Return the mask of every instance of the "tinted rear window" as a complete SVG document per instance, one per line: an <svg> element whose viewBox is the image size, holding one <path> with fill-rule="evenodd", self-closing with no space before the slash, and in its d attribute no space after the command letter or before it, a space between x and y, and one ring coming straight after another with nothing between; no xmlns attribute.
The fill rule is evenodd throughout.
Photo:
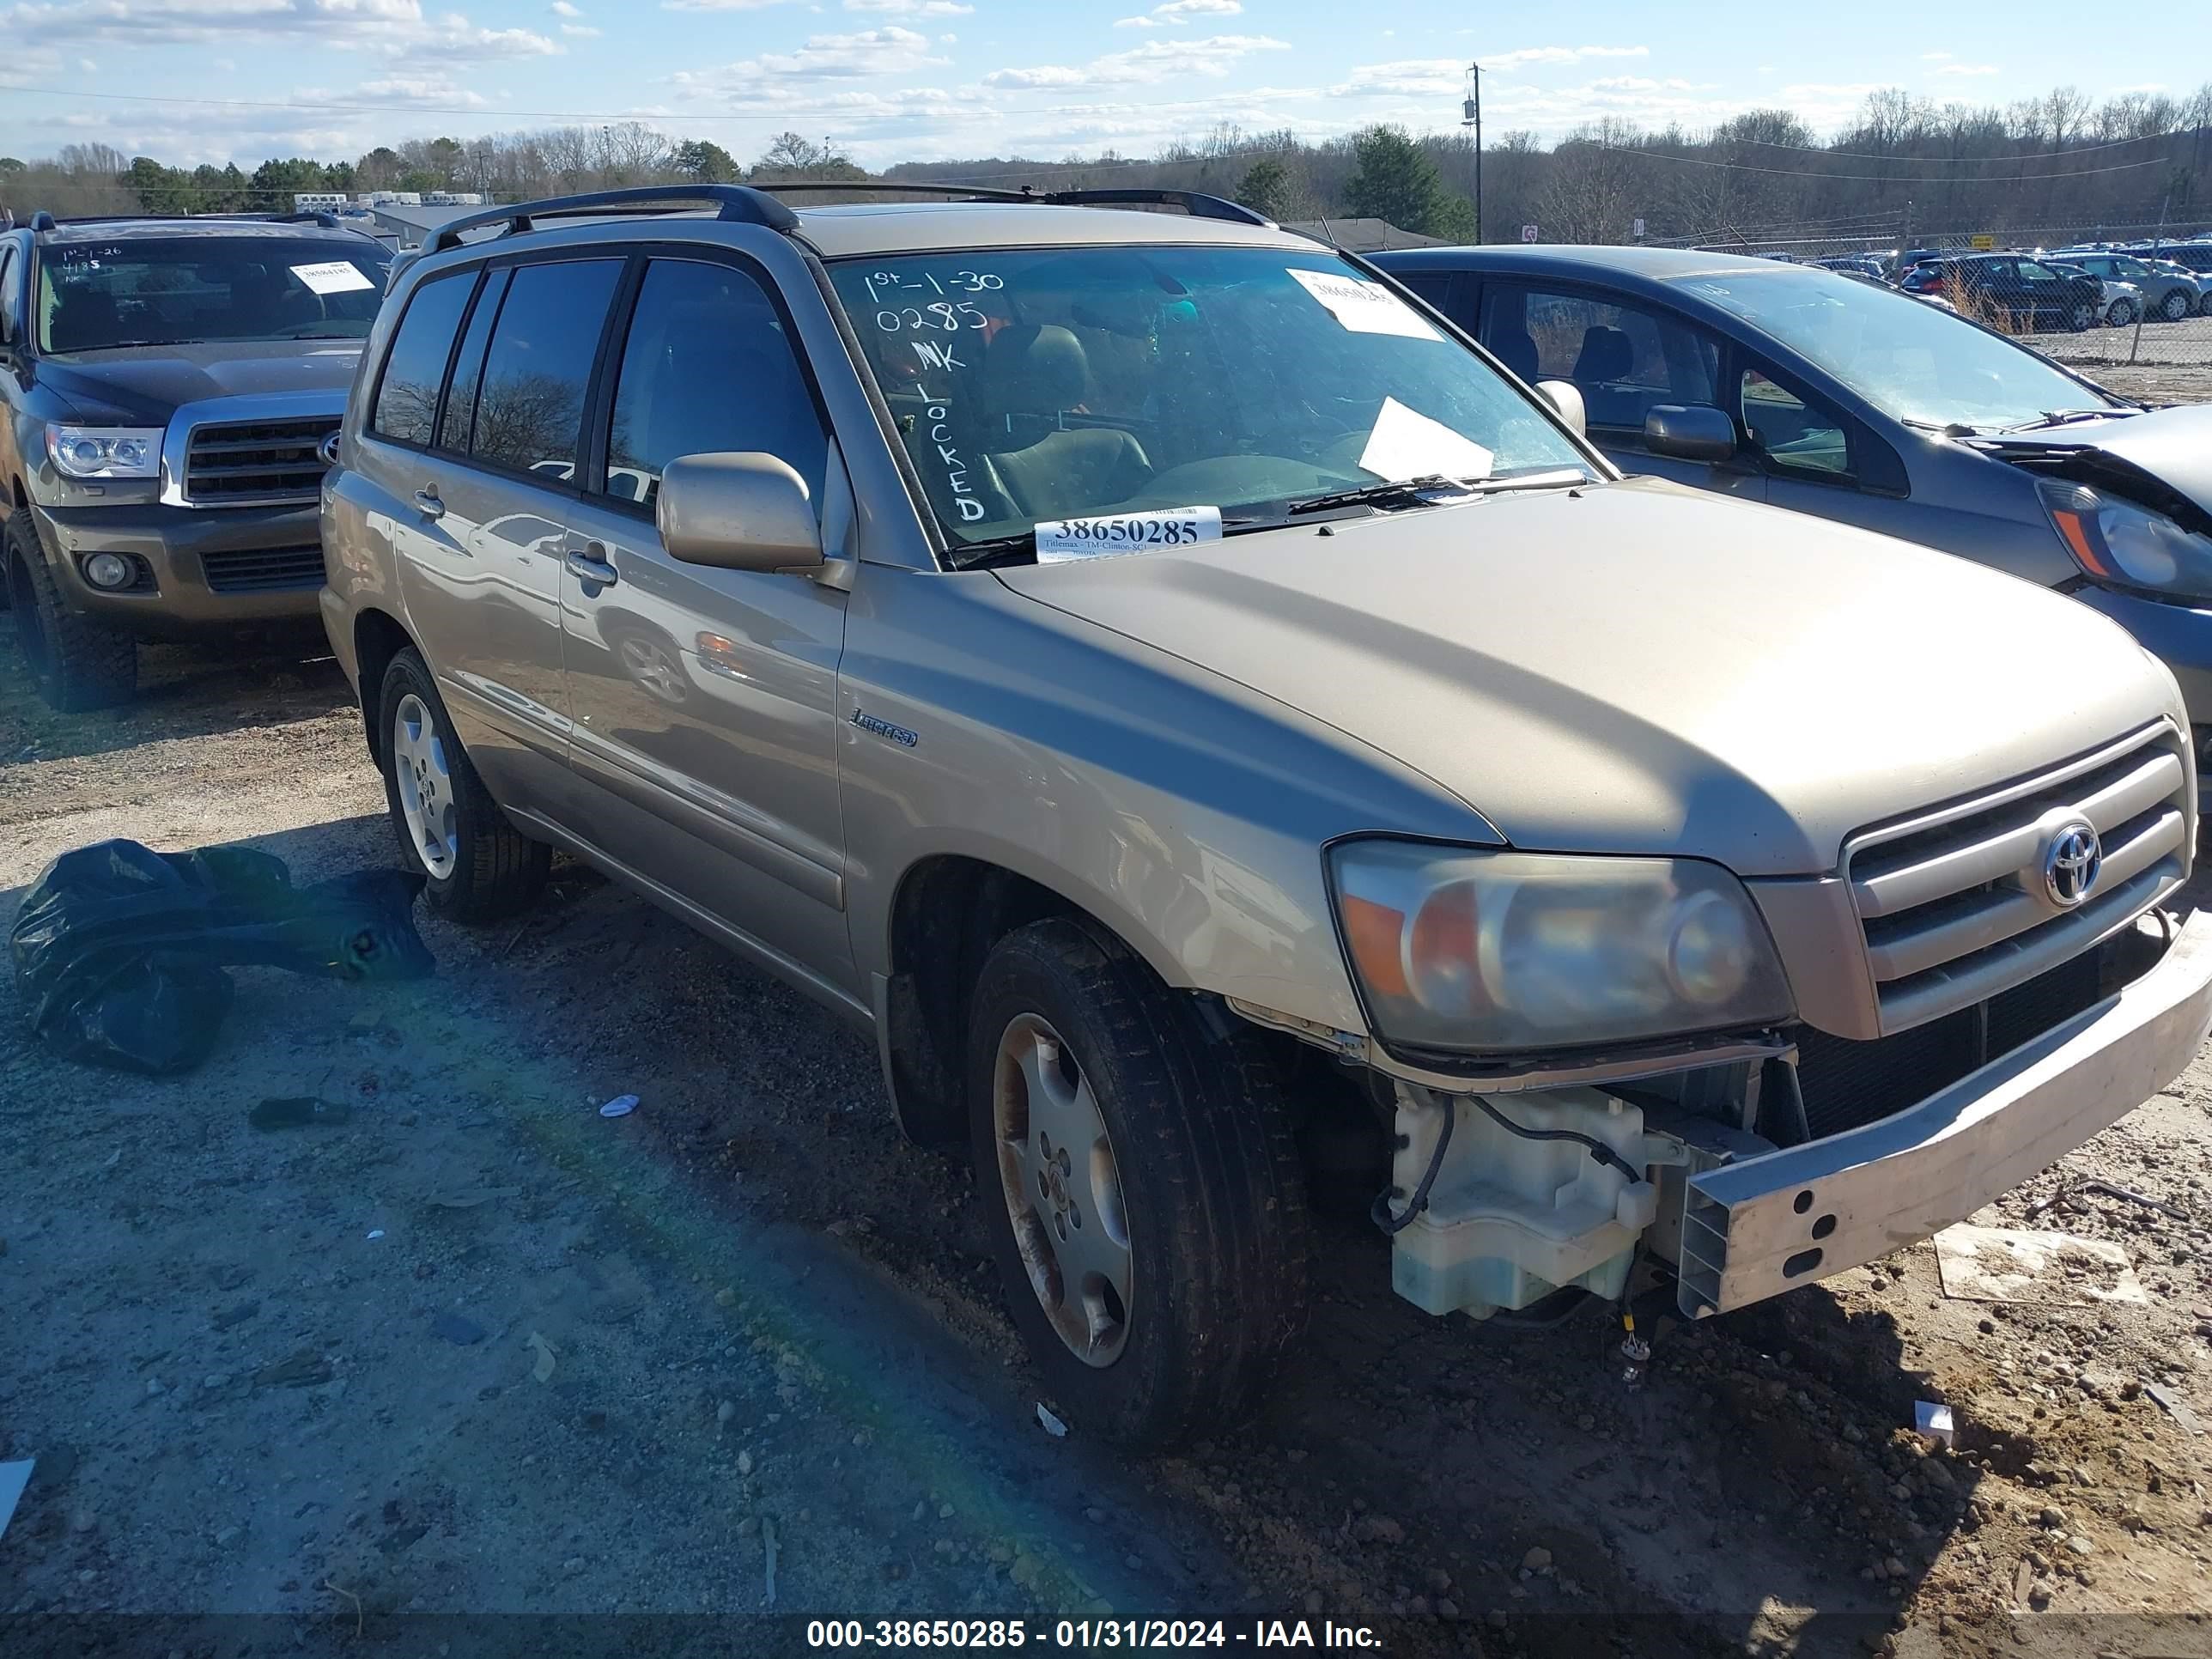
<svg viewBox="0 0 2212 1659"><path fill-rule="evenodd" d="M476 271L467 270L428 280L415 290L387 356L372 419L373 428L378 434L400 441L427 447L432 440L438 398L456 333L475 281Z"/></svg>
<svg viewBox="0 0 2212 1659"><path fill-rule="evenodd" d="M494 328L482 375L470 453L477 459L559 480L573 479L578 461L585 396L611 297L623 267L618 258L527 265L516 268Z"/></svg>

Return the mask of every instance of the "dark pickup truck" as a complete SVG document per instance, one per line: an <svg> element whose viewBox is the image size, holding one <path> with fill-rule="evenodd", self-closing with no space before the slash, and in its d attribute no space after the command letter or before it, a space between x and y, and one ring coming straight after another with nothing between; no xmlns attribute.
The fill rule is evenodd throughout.
<svg viewBox="0 0 2212 1659"><path fill-rule="evenodd" d="M4 595L27 670L44 699L57 708L84 710L127 701L137 690L137 643L152 640L232 641L246 632L314 625L324 573L317 519L326 440L336 432L362 345L384 295L390 256L380 244L325 217L56 220L42 213L0 234L0 489L5 489Z"/></svg>

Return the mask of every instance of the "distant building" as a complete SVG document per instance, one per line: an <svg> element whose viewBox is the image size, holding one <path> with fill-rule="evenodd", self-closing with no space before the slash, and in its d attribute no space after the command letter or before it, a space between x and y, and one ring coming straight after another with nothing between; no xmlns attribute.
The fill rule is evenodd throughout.
<svg viewBox="0 0 2212 1659"><path fill-rule="evenodd" d="M420 246L444 224L477 210L476 204L460 204L434 205L395 202L370 204L369 216L380 239L386 234L398 237L398 246L404 250Z"/></svg>
<svg viewBox="0 0 2212 1659"><path fill-rule="evenodd" d="M349 199L345 192L297 192L294 198L294 210L297 212L336 211L349 205Z"/></svg>

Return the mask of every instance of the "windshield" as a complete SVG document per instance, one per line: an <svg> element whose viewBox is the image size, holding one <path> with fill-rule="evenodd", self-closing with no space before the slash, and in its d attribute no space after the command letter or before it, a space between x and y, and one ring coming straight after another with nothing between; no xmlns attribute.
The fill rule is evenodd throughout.
<svg viewBox="0 0 2212 1659"><path fill-rule="evenodd" d="M911 256L836 263L830 270L947 539L955 547L1024 535L1041 521L1189 507L1216 507L1231 524L1280 521L1300 498L1413 477L1493 478L1566 469L1596 476L1571 441L1503 378L1384 289L1322 250L1143 246Z"/></svg>
<svg viewBox="0 0 2212 1659"><path fill-rule="evenodd" d="M1750 272L1691 278L1681 286L1726 308L1820 367L1893 417L1940 426L2007 427L2035 421L2047 413L2109 403L2090 386L2062 373L2037 354L1913 298L1841 280L1779 273Z"/></svg>
<svg viewBox="0 0 2212 1659"><path fill-rule="evenodd" d="M40 350L64 355L124 346L289 338L366 338L382 297L389 256L380 246L363 238L190 237L57 242L40 249L35 325Z"/></svg>

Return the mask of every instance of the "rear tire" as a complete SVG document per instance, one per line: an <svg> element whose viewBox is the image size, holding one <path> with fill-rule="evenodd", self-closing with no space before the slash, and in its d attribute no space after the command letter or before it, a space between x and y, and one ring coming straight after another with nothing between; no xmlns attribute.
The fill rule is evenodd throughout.
<svg viewBox="0 0 2212 1659"><path fill-rule="evenodd" d="M1295 1139L1273 1066L1251 1031L1216 1033L1109 933L1083 919L1047 918L1006 936L986 959L971 1004L968 1067L975 1176L1010 1310L1054 1401L1079 1425L1122 1443L1159 1449L1221 1426L1243 1413L1268 1382L1304 1327L1309 1267L1309 1218Z"/></svg>
<svg viewBox="0 0 2212 1659"><path fill-rule="evenodd" d="M7 521L4 535L5 576L19 649L27 671L43 702L60 712L84 712L129 702L137 690L137 647L132 636L69 610L46 563L28 512L19 509Z"/></svg>
<svg viewBox="0 0 2212 1659"><path fill-rule="evenodd" d="M425 902L438 915L459 923L493 921L518 913L537 901L550 868L550 848L519 833L492 799L461 744L425 662L411 647L395 654L383 678L377 704L378 754L386 785L388 811L410 865L426 877Z"/></svg>
<svg viewBox="0 0 2212 1659"><path fill-rule="evenodd" d="M2179 322L2190 315L2192 306L2191 297L2177 289L2169 294L2160 307L2161 314L2168 322Z"/></svg>
<svg viewBox="0 0 2212 1659"><path fill-rule="evenodd" d="M2115 302L2107 314L2106 319L2108 325L2116 329L2129 327L2135 323L2136 313L2135 301L2122 298Z"/></svg>
<svg viewBox="0 0 2212 1659"><path fill-rule="evenodd" d="M2078 332L2085 331L2094 325L2096 316L2095 308L2085 301L2074 306L2067 318L2068 325L2072 331Z"/></svg>

